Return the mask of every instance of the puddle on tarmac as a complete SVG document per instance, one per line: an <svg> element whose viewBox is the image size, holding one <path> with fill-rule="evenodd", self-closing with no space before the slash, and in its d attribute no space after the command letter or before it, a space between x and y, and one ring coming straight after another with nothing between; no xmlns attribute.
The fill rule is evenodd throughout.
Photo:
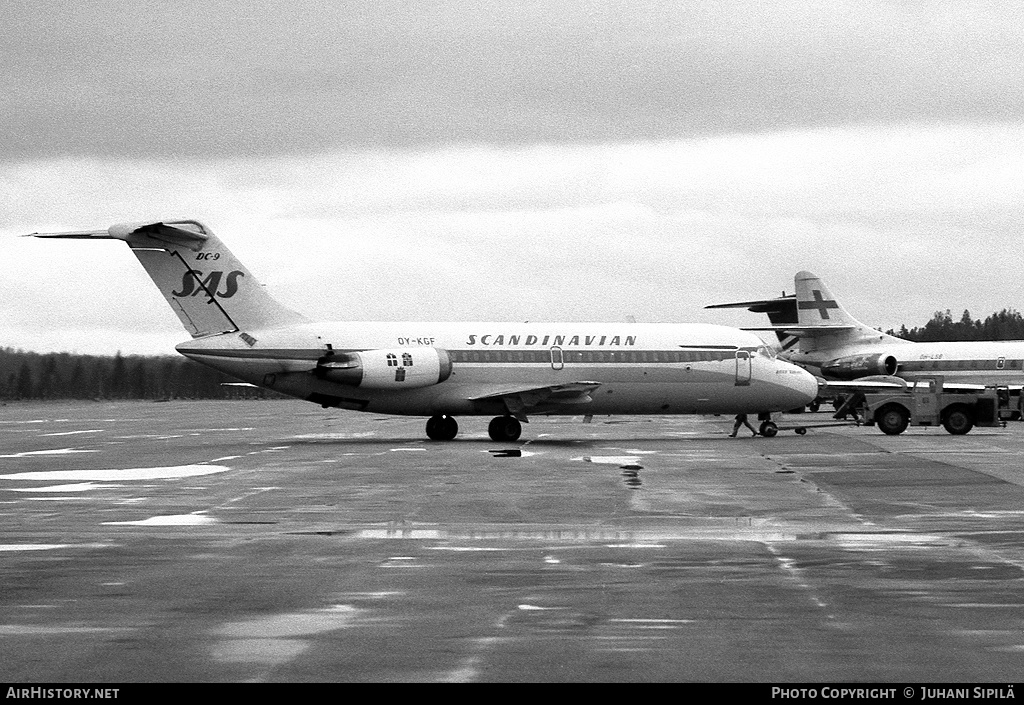
<svg viewBox="0 0 1024 705"><path fill-rule="evenodd" d="M141 468L51 471L39 471L0 475L0 479L52 481L118 481L172 479L221 473L230 470L229 466L218 465L192 464L190 465Z"/></svg>
<svg viewBox="0 0 1024 705"><path fill-rule="evenodd" d="M343 432L323 433L314 433L292 436L293 439L301 441L314 440L346 440L371 438L377 435L375 431L369 431L365 432L353 432L347 433Z"/></svg>
<svg viewBox="0 0 1024 705"><path fill-rule="evenodd" d="M287 663L308 649L309 643L303 640L289 639L233 639L217 643L212 650L212 654L215 660L223 662L236 663L254 663L268 665L274 665Z"/></svg>
<svg viewBox="0 0 1024 705"><path fill-rule="evenodd" d="M308 649L311 641L302 638L349 627L363 610L347 605L335 605L329 608L313 611L274 615L248 620L226 623L213 631L213 635L222 639L212 648L213 658L223 662L276 665L288 662Z"/></svg>
<svg viewBox="0 0 1024 705"><path fill-rule="evenodd" d="M584 456L573 458L573 460L579 460L585 462L598 464L631 465L637 464L640 459L636 456Z"/></svg>
<svg viewBox="0 0 1024 705"><path fill-rule="evenodd" d="M30 488L9 488L10 491L26 493L42 492L48 493L83 492L98 488L109 487L114 487L115 485L98 484L90 482L79 483Z"/></svg>
<svg viewBox="0 0 1024 705"><path fill-rule="evenodd" d="M11 454L0 455L0 458L18 458L38 456L66 455L80 453L92 453L99 452L96 450L65 448L60 449L56 449L33 451L29 451Z"/></svg>
<svg viewBox="0 0 1024 705"><path fill-rule="evenodd" d="M96 627L76 625L21 625L7 624L0 626L0 636L33 636L38 635L42 636L76 634L112 633L130 631L130 628L110 627Z"/></svg>
<svg viewBox="0 0 1024 705"><path fill-rule="evenodd" d="M192 514L155 516L144 520L113 522L103 522L103 525L120 525L151 526L201 526L219 523L217 519L197 513Z"/></svg>

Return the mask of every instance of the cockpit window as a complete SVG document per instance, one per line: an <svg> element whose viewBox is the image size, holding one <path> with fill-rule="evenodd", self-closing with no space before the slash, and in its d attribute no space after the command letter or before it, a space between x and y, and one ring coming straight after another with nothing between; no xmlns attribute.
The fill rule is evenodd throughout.
<svg viewBox="0 0 1024 705"><path fill-rule="evenodd" d="M775 350L770 346L766 345L756 346L738 348L737 353L746 352L749 356L754 357L753 356L771 359L776 359L777 355Z"/></svg>

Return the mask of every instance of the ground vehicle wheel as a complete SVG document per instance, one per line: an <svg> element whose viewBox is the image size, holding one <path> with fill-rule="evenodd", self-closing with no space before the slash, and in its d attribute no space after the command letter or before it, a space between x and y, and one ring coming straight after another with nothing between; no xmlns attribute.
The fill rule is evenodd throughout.
<svg viewBox="0 0 1024 705"><path fill-rule="evenodd" d="M899 435L906 429L909 423L909 413L905 408L897 404L888 404L878 411L875 416L875 420L880 430L887 435Z"/></svg>
<svg viewBox="0 0 1024 705"><path fill-rule="evenodd" d="M795 429L795 433L798 435L804 435L807 433L807 429L803 427L799 427Z"/></svg>
<svg viewBox="0 0 1024 705"><path fill-rule="evenodd" d="M445 441L454 439L458 432L458 426L457 421L453 417L446 415L436 415L428 419L426 426L426 433L428 437L433 440L441 440Z"/></svg>
<svg viewBox="0 0 1024 705"><path fill-rule="evenodd" d="M778 432L778 427L773 421L765 421L760 425L759 430L760 435L767 437L774 437Z"/></svg>
<svg viewBox="0 0 1024 705"><path fill-rule="evenodd" d="M962 435L967 433L973 428L974 424L973 416L968 407L958 404L947 409L944 414L942 424L948 433L955 435Z"/></svg>
<svg viewBox="0 0 1024 705"><path fill-rule="evenodd" d="M491 420L488 427L488 433L492 440L499 441L515 441L520 437L522 429L521 423L515 417L509 416L499 416Z"/></svg>

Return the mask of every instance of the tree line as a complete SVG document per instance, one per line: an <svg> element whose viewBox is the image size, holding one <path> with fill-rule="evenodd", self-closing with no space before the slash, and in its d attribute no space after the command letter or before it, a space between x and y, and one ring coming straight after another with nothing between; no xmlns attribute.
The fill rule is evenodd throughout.
<svg viewBox="0 0 1024 705"><path fill-rule="evenodd" d="M898 331L888 330L888 334L916 342L983 341L1010 340L1024 340L1024 318L1021 313L1013 309L1004 309L987 317L983 320L973 320L969 311L965 309L959 320L954 320L949 309L942 311L937 311L924 326L908 329L904 324Z"/></svg>
<svg viewBox="0 0 1024 705"><path fill-rule="evenodd" d="M242 396L279 396L262 390L233 386L221 386L225 382L233 382L237 379L182 357L168 356L107 356L83 355L65 352L57 353L36 353L4 347L0 349L0 400L21 400L101 399L106 400L132 399L149 400L194 399L221 399Z"/></svg>

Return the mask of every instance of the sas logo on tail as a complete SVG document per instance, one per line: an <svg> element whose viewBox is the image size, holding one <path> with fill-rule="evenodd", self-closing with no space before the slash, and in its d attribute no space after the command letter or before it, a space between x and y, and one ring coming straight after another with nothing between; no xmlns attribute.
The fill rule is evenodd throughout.
<svg viewBox="0 0 1024 705"><path fill-rule="evenodd" d="M204 279L200 279L204 274L198 270L190 270L183 275L180 291L171 291L172 296L183 297L194 296L206 291L220 298L230 298L236 294L238 289L238 279L244 276L243 272L235 270L228 273L225 283L225 290L219 291L224 272L220 271L211 271Z"/></svg>

